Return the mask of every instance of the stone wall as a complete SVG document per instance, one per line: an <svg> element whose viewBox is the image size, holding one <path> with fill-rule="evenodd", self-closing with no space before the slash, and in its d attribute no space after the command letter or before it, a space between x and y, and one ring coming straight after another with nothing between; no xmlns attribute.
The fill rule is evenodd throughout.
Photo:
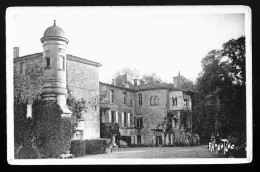
<svg viewBox="0 0 260 172"><path fill-rule="evenodd" d="M88 113L82 115L82 116L84 120L84 126L83 139L96 139L100 137L100 125L99 110L98 106L93 105L95 104L98 105L94 102L98 102L99 96L99 84L98 67L96 66L84 63L67 58L67 82L68 88L71 94L77 99L84 99L88 102L90 102L90 106L88 106Z"/></svg>
<svg viewBox="0 0 260 172"><path fill-rule="evenodd" d="M43 72L43 53L37 53L31 55L20 57L14 59L14 96L16 96L20 93L23 99L31 101L38 95L42 94ZM98 66L92 65L83 62L88 61L86 60L76 61L74 56L74 60L70 60L67 54L67 84L73 95L78 99L84 98L84 99L93 101L96 97L96 101L98 101L99 95L99 85ZM83 139L95 139L100 137L100 131L99 110L98 106L93 106L95 107L90 108L88 113L83 115L85 127L84 128L85 130ZM24 74L21 74L21 68L20 64L24 62L25 64L25 69Z"/></svg>
<svg viewBox="0 0 260 172"><path fill-rule="evenodd" d="M154 89L156 90L151 90L139 91L135 93L136 104L135 106L136 110L136 114L142 114L143 116L143 122L144 126L141 132L143 139L143 144L149 144L151 141L153 137L153 131L149 130L152 128L156 128L158 124L162 123L167 115L167 90L165 89ZM158 96L159 98L159 105L150 105L150 100L151 96ZM143 99L142 106L138 106L138 94L142 92L142 101Z"/></svg>
<svg viewBox="0 0 260 172"><path fill-rule="evenodd" d="M42 53L38 53L30 56L26 56L20 57L14 59L14 76L13 74L14 80L14 97L16 97L19 93L26 100L27 98L30 102L31 101L39 95L40 95L42 91L43 71L43 65L42 67L43 62ZM21 68L20 64L24 62L25 64L25 69L24 74L21 74Z"/></svg>
<svg viewBox="0 0 260 172"><path fill-rule="evenodd" d="M182 110L183 108L183 92L181 91L170 91L169 94L169 110ZM173 102L172 98L175 97L173 98L177 97L177 107L175 104L173 107L173 103L172 100Z"/></svg>
<svg viewBox="0 0 260 172"><path fill-rule="evenodd" d="M134 127L133 123L134 119L135 112L134 109L134 92L128 89L122 88L107 84L103 83L100 83L100 88L99 86L100 92L100 94L102 98L100 106L102 108L109 108L109 110L106 110L104 114L104 121L101 122L106 123L110 122L109 121L109 111L114 111L118 113L118 123L121 129L127 128L122 125L122 112L132 114L131 117L132 125L129 127ZM110 100L110 90L113 90L114 92L114 103L111 103ZM126 94L126 104L123 103L123 95L124 91ZM131 104L131 99L132 101L132 107Z"/></svg>

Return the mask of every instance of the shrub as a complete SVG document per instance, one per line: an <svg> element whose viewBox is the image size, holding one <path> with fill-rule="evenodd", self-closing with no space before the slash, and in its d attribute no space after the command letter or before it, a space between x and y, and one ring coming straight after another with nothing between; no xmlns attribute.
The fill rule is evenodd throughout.
<svg viewBox="0 0 260 172"><path fill-rule="evenodd" d="M38 157L37 150L35 148L29 147L25 146L27 147L24 147L20 149L17 156L18 156L18 159L37 159Z"/></svg>
<svg viewBox="0 0 260 172"><path fill-rule="evenodd" d="M110 146L111 144L109 139L95 139L91 140L75 140L71 141L70 153L74 155L76 157L93 154L102 154L110 152Z"/></svg>
<svg viewBox="0 0 260 172"><path fill-rule="evenodd" d="M61 115L62 112L57 102L52 102L50 103L41 101L39 102L35 101L33 105L34 112L33 117L35 129L36 144L40 151L42 155L46 158L54 158L58 157L62 154L68 153L70 146L70 142L73 135L74 125L73 118L62 118Z"/></svg>
<svg viewBox="0 0 260 172"><path fill-rule="evenodd" d="M96 139L94 140L85 140L86 147L85 148L85 153L86 155L91 154L100 154L107 153L107 152L109 148L111 143L110 144L110 140L106 139Z"/></svg>
<svg viewBox="0 0 260 172"><path fill-rule="evenodd" d="M85 154L85 146L86 148L85 140L72 140L71 142L70 153L74 155L75 157L84 156Z"/></svg>

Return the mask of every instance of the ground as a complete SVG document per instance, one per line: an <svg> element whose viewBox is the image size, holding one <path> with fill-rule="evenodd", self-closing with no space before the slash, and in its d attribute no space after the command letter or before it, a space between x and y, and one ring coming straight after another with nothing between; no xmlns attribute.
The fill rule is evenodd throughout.
<svg viewBox="0 0 260 172"><path fill-rule="evenodd" d="M209 152L206 145L201 145L203 146L180 147L145 147L125 148L121 148L115 149L111 152L113 153L105 154L92 155L88 155L81 157L77 157L80 158L224 158L224 156L216 153Z"/></svg>

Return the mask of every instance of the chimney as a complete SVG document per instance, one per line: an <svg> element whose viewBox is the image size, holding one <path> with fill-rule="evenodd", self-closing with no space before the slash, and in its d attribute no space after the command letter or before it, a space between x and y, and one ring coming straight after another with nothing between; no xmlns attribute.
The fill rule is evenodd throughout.
<svg viewBox="0 0 260 172"><path fill-rule="evenodd" d="M177 77L173 77L173 86L176 88L182 89L179 87L181 87L180 84L180 78L178 75Z"/></svg>
<svg viewBox="0 0 260 172"><path fill-rule="evenodd" d="M137 81L139 80L137 79L133 79L134 81L134 86L137 86L138 85Z"/></svg>
<svg viewBox="0 0 260 172"><path fill-rule="evenodd" d="M18 58L19 56L19 47L14 47L13 50L13 58Z"/></svg>
<svg viewBox="0 0 260 172"><path fill-rule="evenodd" d="M112 79L112 85L116 86L116 79Z"/></svg>

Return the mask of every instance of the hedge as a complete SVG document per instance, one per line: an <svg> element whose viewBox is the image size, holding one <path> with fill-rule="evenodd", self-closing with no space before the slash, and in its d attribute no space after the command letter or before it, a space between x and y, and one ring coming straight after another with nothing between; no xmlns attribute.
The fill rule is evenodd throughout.
<svg viewBox="0 0 260 172"><path fill-rule="evenodd" d="M109 139L93 139L91 140L75 140L71 141L71 146L70 150L71 154L72 154L76 157L93 154L100 154L109 153L110 151L110 146L111 144Z"/></svg>
<svg viewBox="0 0 260 172"><path fill-rule="evenodd" d="M20 159L38 159L39 157L39 156L36 149L31 147L26 147L28 146L21 148L18 153L17 158Z"/></svg>
<svg viewBox="0 0 260 172"><path fill-rule="evenodd" d="M85 154L85 149L86 143L85 145L85 140L72 140L71 142L70 153L74 155L75 157L84 156Z"/></svg>

